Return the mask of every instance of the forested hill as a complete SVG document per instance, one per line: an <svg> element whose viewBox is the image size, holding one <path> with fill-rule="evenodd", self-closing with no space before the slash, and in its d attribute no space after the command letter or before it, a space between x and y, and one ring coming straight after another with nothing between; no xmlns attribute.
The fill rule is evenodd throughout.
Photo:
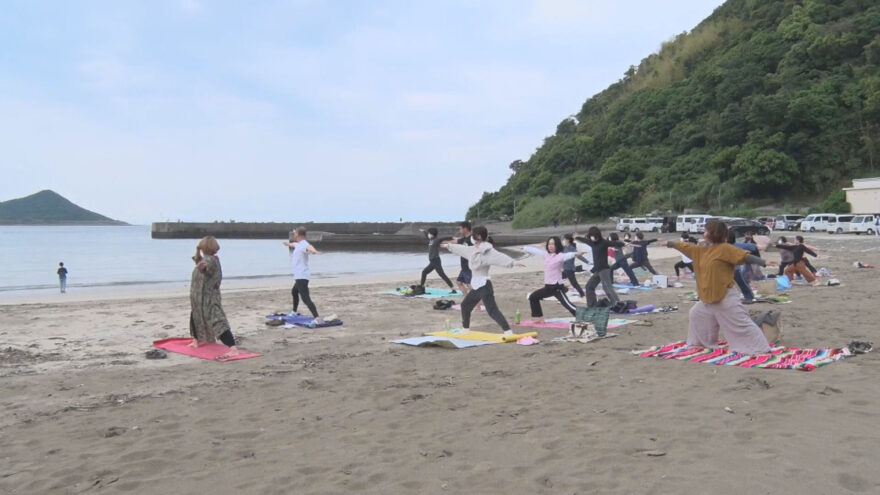
<svg viewBox="0 0 880 495"><path fill-rule="evenodd" d="M0 202L0 225L58 225L62 224L87 225L127 225L126 223L118 221L80 207L58 194L50 190L44 190L26 197Z"/></svg>
<svg viewBox="0 0 880 495"><path fill-rule="evenodd" d="M753 202L820 199L855 176L877 175L880 162L880 5L876 0L729 0L690 32L676 36L602 92L588 99L575 117L564 119L528 160L510 163L513 174L499 191L485 194L468 212L468 218L492 218L512 214L516 202L516 224L524 227L560 219L602 217L619 213L692 208L721 211Z"/></svg>

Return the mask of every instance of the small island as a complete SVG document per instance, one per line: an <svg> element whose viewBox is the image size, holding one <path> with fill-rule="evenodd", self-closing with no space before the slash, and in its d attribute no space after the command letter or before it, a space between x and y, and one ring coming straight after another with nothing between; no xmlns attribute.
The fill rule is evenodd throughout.
<svg viewBox="0 0 880 495"><path fill-rule="evenodd" d="M85 209L75 204L53 191L49 190L44 190L37 193L21 198L0 202L0 225L112 225L119 226L128 224Z"/></svg>

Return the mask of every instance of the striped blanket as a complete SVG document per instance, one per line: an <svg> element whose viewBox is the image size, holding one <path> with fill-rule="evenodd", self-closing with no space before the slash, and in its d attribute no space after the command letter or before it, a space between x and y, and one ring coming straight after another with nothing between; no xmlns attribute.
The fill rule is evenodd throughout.
<svg viewBox="0 0 880 495"><path fill-rule="evenodd" d="M685 340L664 346L656 346L646 350L633 352L642 357L655 357L722 365L753 368L788 369L804 371L811 371L819 367L844 358L850 356L851 352L847 348L803 349L791 347L773 347L768 353L752 356L730 351L725 341L719 342L719 347L714 349L698 347L687 347Z"/></svg>

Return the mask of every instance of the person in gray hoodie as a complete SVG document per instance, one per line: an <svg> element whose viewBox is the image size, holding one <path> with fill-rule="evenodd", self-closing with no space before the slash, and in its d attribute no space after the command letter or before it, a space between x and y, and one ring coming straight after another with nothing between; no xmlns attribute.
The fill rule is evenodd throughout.
<svg viewBox="0 0 880 495"><path fill-rule="evenodd" d="M494 290L489 275L490 266L512 267L516 264L513 259L494 249L485 226L476 226L472 232L473 246L462 245L451 243L443 244L449 251L468 260L472 275L471 283L472 289L465 297L461 303L462 323L461 333L469 332L471 312L481 300L490 317L499 325L506 335L514 334L509 323L499 309L494 297Z"/></svg>

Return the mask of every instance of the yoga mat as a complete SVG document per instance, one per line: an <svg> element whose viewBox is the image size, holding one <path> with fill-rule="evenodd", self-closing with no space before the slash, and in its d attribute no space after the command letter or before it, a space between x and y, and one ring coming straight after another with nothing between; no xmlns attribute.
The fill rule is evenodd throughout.
<svg viewBox="0 0 880 495"><path fill-rule="evenodd" d="M654 287L648 286L648 287L640 285L636 286L632 286L624 284L613 284L614 288L617 289L641 290L647 291L652 289L653 291Z"/></svg>
<svg viewBox="0 0 880 495"><path fill-rule="evenodd" d="M192 338L171 338L167 339L159 340L153 342L153 346L167 351L190 356L202 359L213 360L229 351L229 348L224 345L216 343L208 344L195 348L189 347L189 343L192 342ZM221 360L221 362L225 362L253 358L261 356L260 354L241 350L240 354Z"/></svg>
<svg viewBox="0 0 880 495"><path fill-rule="evenodd" d="M720 365L735 366L748 368L789 369L804 371L811 371L817 368L842 359L851 355L849 349L834 349L830 348L816 349L803 349L791 347L773 347L768 353L751 356L730 351L724 341L719 342L719 347L714 349L698 347L687 347L685 340L664 346L656 346L643 351L633 351L641 357L655 357Z"/></svg>
<svg viewBox="0 0 880 495"><path fill-rule="evenodd" d="M314 320L312 316L292 314L286 315L269 315L265 318L272 320L279 320L283 321L288 325L313 328L309 326ZM315 326L314 328L323 328L344 325L341 320L336 319ZM286 326L286 328L291 328L290 326Z"/></svg>
<svg viewBox="0 0 880 495"><path fill-rule="evenodd" d="M414 298L431 299L455 297L462 296L461 292L457 291L454 295L447 289L443 289L425 288L425 294L414 296L403 294L397 289L402 289L405 287L401 287L391 291L386 291L380 292L380 294L387 295L394 295L403 297Z"/></svg>
<svg viewBox="0 0 880 495"><path fill-rule="evenodd" d="M569 329L571 324L574 320L574 318L547 318L543 324L530 320L523 320L518 326L522 327L539 328ZM630 320L619 318L611 319L608 322L607 328L614 328L635 322L635 320Z"/></svg>
<svg viewBox="0 0 880 495"><path fill-rule="evenodd" d="M428 336L435 336L474 341L482 341L496 343L516 342L515 341L528 336L537 337L537 332L528 332L519 334L515 334L507 336L499 333L492 333L477 331L472 331L465 333L456 333L450 329L443 331L432 332L425 334Z"/></svg>
<svg viewBox="0 0 880 495"><path fill-rule="evenodd" d="M463 339L435 336L425 336L421 337L416 337L391 341L394 343L420 347L424 347L433 346L446 348L459 349L494 344L499 342L467 340Z"/></svg>

